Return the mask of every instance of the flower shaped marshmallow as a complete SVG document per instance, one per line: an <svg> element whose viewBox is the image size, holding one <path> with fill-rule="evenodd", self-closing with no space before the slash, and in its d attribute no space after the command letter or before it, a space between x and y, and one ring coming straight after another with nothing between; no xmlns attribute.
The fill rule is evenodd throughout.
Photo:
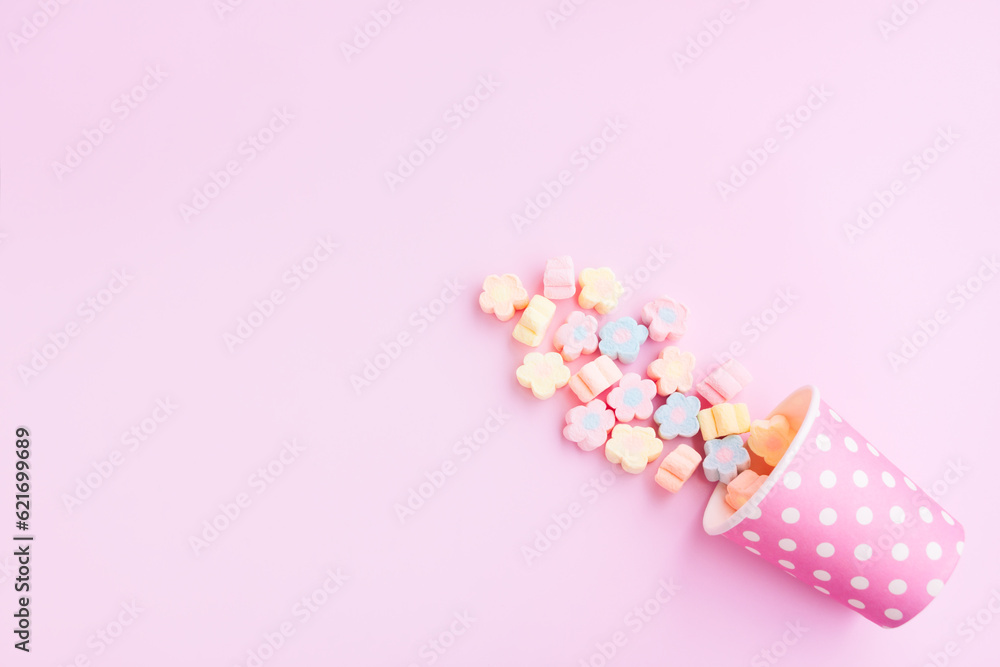
<svg viewBox="0 0 1000 667"><path fill-rule="evenodd" d="M653 419L659 426L659 436L664 439L672 439L680 435L687 437L694 436L700 429L700 423L697 416L701 408L700 401L696 396L689 397L679 393L672 393L667 398L666 403L658 408L653 415Z"/></svg>
<svg viewBox="0 0 1000 667"><path fill-rule="evenodd" d="M580 355L593 353L598 347L598 323L595 317L575 310L567 319L565 323L558 328L554 336L553 343L556 350L561 352L563 359L570 361L577 359Z"/></svg>
<svg viewBox="0 0 1000 667"><path fill-rule="evenodd" d="M566 424L563 430L564 436L569 440L577 443L579 447L585 451L592 451L606 442L609 432L615 424L614 412L608 409L605 403L599 399L595 399L585 405L576 406L568 411L565 418Z"/></svg>
<svg viewBox="0 0 1000 667"><path fill-rule="evenodd" d="M695 356L689 352L682 353L677 347L668 346L661 351L657 359L650 363L647 369L647 375L657 383L658 392L662 397L675 392L685 392L690 391L693 384L693 372L695 364Z"/></svg>
<svg viewBox="0 0 1000 667"><path fill-rule="evenodd" d="M753 452L762 457L768 465L775 466L784 455L794 437L791 427L786 417L779 413L766 420L757 420L751 423L749 439L747 445Z"/></svg>
<svg viewBox="0 0 1000 667"><path fill-rule="evenodd" d="M688 313L686 306L668 297L664 296L644 304L642 311L642 320L649 328L650 338L655 341L662 341L668 338L673 339L678 339L686 332L686 320Z"/></svg>
<svg viewBox="0 0 1000 667"><path fill-rule="evenodd" d="M646 327L637 323L635 319L628 317L623 317L607 323L600 329L600 341L599 345L601 353L613 359L618 359L624 363L633 363L638 355L640 345L646 341L648 336L648 331Z"/></svg>
<svg viewBox="0 0 1000 667"><path fill-rule="evenodd" d="M652 397L656 396L656 385L650 380L643 379L636 373L628 373L623 376L618 386L611 390L608 396L608 404L615 409L615 415L620 422L629 422L636 418L641 419L648 419L653 413Z"/></svg>
<svg viewBox="0 0 1000 667"><path fill-rule="evenodd" d="M483 284L483 290L479 298L480 308L486 313L493 313L501 321L506 321L512 318L516 310L524 309L528 304L529 300L527 292L518 276L511 274L500 275L488 275Z"/></svg>
<svg viewBox="0 0 1000 667"><path fill-rule="evenodd" d="M516 371L517 380L523 386L531 389L534 396L540 399L546 399L554 395L556 389L566 385L570 377L570 370L564 365L563 360L559 354L555 352L544 353L530 352L524 358L523 363Z"/></svg>
<svg viewBox="0 0 1000 667"><path fill-rule="evenodd" d="M586 268L580 273L579 280L581 287L578 299L579 305L584 309L594 308L599 314L606 314L617 306L619 298L624 291L622 284L618 281L610 268Z"/></svg>
<svg viewBox="0 0 1000 667"><path fill-rule="evenodd" d="M608 460L613 463L620 463L625 471L633 474L637 474L643 471L648 463L655 461L663 449L663 443L657 438L653 429L648 427L635 427L625 424L617 424L612 431L611 437L605 448L605 453Z"/></svg>
<svg viewBox="0 0 1000 667"><path fill-rule="evenodd" d="M743 439L738 435L731 435L723 438L710 440L705 443L706 456L703 462L703 468L707 478L711 481L720 481L727 484L735 479L738 474L749 468L750 462L749 454L743 445Z"/></svg>

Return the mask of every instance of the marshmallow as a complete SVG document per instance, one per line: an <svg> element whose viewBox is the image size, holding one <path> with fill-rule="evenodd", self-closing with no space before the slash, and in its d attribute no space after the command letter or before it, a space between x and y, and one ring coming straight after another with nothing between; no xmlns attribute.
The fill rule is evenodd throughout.
<svg viewBox="0 0 1000 667"><path fill-rule="evenodd" d="M668 339L679 339L686 331L686 323L688 312L686 306L668 297L663 296L645 304L642 309L642 321L648 326L651 339L658 342Z"/></svg>
<svg viewBox="0 0 1000 667"><path fill-rule="evenodd" d="M687 444L681 444L667 455L661 463L655 477L655 482L663 488L673 493L678 492L702 461L701 455Z"/></svg>
<svg viewBox="0 0 1000 667"><path fill-rule="evenodd" d="M794 437L791 427L786 417L778 414L769 419L753 421L750 427L750 434L747 444L751 451L762 457L767 464L773 467L778 463L788 448Z"/></svg>
<svg viewBox="0 0 1000 667"><path fill-rule="evenodd" d="M530 352L524 358L523 363L516 371L517 380L523 386L530 389L535 397L541 399L546 399L554 395L556 389L566 385L570 378L570 371L564 364L560 354L553 352L546 353Z"/></svg>
<svg viewBox="0 0 1000 667"><path fill-rule="evenodd" d="M727 486L727 492L725 498L726 503L735 510L739 510L760 488L769 477L766 475L759 475L751 470L747 469L737 475Z"/></svg>
<svg viewBox="0 0 1000 667"><path fill-rule="evenodd" d="M661 452L663 447L662 443L656 436L652 428L646 427L635 427L625 424L617 424L612 431L611 436L605 447L605 453L608 460L613 463L620 463L625 471L633 474L637 474L643 471L648 463L655 461Z"/></svg>
<svg viewBox="0 0 1000 667"><path fill-rule="evenodd" d="M577 373L569 380L569 387L584 404L592 400L622 378L622 372L610 358L602 355L596 359L582 366Z"/></svg>
<svg viewBox="0 0 1000 667"><path fill-rule="evenodd" d="M608 396L608 405L615 409L615 414L619 422L629 422L636 418L641 419L648 419L653 413L652 399L656 396L656 386L651 380L643 379L637 373L628 373L619 381L619 386L612 389Z"/></svg>
<svg viewBox="0 0 1000 667"><path fill-rule="evenodd" d="M693 384L693 372L695 364L695 356L689 352L682 353L677 347L669 346L662 349L657 359L650 363L647 368L647 375L657 383L658 393L663 396L677 392L684 393L690 391Z"/></svg>
<svg viewBox="0 0 1000 667"><path fill-rule="evenodd" d="M720 481L727 484L734 480L739 473L748 469L750 465L750 458L749 453L743 445L742 438L738 435L731 435L723 438L710 440L705 443L705 449L706 455L703 462L703 468L707 478L711 481Z"/></svg>
<svg viewBox="0 0 1000 667"><path fill-rule="evenodd" d="M546 331L553 318L556 308L555 303L540 295L534 295L531 299L521 316L512 333L513 338L531 347L537 347L543 339Z"/></svg>
<svg viewBox="0 0 1000 667"><path fill-rule="evenodd" d="M550 299L565 299L574 297L576 287L576 280L572 258L568 256L561 256L547 260L543 278L543 295Z"/></svg>
<svg viewBox="0 0 1000 667"><path fill-rule="evenodd" d="M746 433L750 427L750 418L748 409L745 404L736 404L722 403L700 411L698 415L702 436L706 441L734 434Z"/></svg>
<svg viewBox="0 0 1000 667"><path fill-rule="evenodd" d="M632 317L623 317L604 324L600 330L600 341L599 345L601 353L613 359L617 359L625 363L631 363L635 361L638 355L641 344L647 340L648 332L646 327L638 323Z"/></svg>
<svg viewBox="0 0 1000 667"><path fill-rule="evenodd" d="M479 297L480 308L484 313L493 314L501 321L506 321L512 318L516 310L524 309L528 304L528 295L519 277L513 274L500 275L488 275L483 284L483 290Z"/></svg>
<svg viewBox="0 0 1000 667"><path fill-rule="evenodd" d="M598 323L596 318L581 311L575 311L568 316L566 322L557 329L553 339L553 343L556 350L561 352L563 358L567 361L572 361L576 359L582 354L591 354L598 348Z"/></svg>
<svg viewBox="0 0 1000 667"><path fill-rule="evenodd" d="M698 431L700 427L698 416L700 409L700 400L695 396L688 397L678 392L668 396L665 404L657 408L653 415L653 419L659 426L658 432L660 437L666 440L675 438L679 435L686 437L694 436Z"/></svg>
<svg viewBox="0 0 1000 667"><path fill-rule="evenodd" d="M576 443L583 451L590 451L602 445L606 442L609 432L615 424L615 416L613 411L607 408L606 404L600 399L596 399L584 405L575 406L567 412L565 417L566 425L563 430L563 435L569 440Z"/></svg>
<svg viewBox="0 0 1000 667"><path fill-rule="evenodd" d="M715 368L705 379L696 386L697 391L712 405L729 401L752 381L752 376L742 364L734 359L730 359L720 366Z"/></svg>
<svg viewBox="0 0 1000 667"><path fill-rule="evenodd" d="M612 270L606 267L597 269L587 268L582 271L579 278L581 288L578 299L579 304L583 309L595 308L598 313L605 314L617 307L619 298L624 291L624 286L616 279Z"/></svg>

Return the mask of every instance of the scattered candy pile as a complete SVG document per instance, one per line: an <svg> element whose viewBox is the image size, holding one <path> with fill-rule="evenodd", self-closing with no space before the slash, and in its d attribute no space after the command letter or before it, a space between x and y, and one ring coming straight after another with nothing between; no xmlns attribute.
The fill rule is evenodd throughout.
<svg viewBox="0 0 1000 667"><path fill-rule="evenodd" d="M666 455L654 477L657 485L676 494L700 464L708 480L727 484L726 502L735 510L743 506L768 478L751 470L750 450L773 469L795 436L783 415L752 421L746 404L730 402L752 379L750 373L734 358L716 367L694 386L695 356L672 345L686 333L688 308L664 295L643 305L640 315L642 323L627 315L599 325L596 316L576 310L556 329L553 340L554 352L528 352L516 372L517 381L539 399L548 399L566 384L582 403L566 413L563 435L586 452L604 445L606 458L634 475L642 472L663 452L663 440L700 435L704 442L704 457L688 444L681 444ZM547 260L543 277L543 295L529 296L519 277L513 274L491 275L485 278L479 300L482 311L506 322L519 310L523 311L511 335L528 347L539 347L554 317L557 305L551 300L570 299L576 295L576 277L572 258L563 256ZM616 308L624 289L610 268L585 268L579 273L579 306L605 316ZM641 346L648 340L668 343L646 370L647 379L635 372L623 373L617 362L628 365L637 360ZM574 376L565 363L599 351L600 355L582 366ZM652 417L657 429L627 423ZM694 388L710 405L704 409L698 396L686 395ZM666 398L660 406L653 406L658 396ZM599 396L610 389L605 402Z"/></svg>

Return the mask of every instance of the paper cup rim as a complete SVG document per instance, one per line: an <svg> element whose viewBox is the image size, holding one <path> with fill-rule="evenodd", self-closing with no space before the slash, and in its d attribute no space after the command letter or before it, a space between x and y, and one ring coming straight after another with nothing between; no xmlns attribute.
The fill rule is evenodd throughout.
<svg viewBox="0 0 1000 667"><path fill-rule="evenodd" d="M718 507L718 500L724 504L726 485L720 482L716 487L707 505L703 518L703 527L708 535L720 535L739 525L746 518L759 516L761 511L758 506L780 479L796 457L819 414L820 394L819 389L813 385L804 385L791 393L767 416L769 418L779 413L779 409L795 396L804 391L811 392L810 402L796 434L782 458L768 476L767 480L744 505L725 520L719 521L713 517L713 508Z"/></svg>

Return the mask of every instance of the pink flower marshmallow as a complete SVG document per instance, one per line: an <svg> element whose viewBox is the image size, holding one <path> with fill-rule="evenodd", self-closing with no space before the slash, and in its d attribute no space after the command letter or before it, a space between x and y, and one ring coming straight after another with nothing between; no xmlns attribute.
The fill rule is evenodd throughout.
<svg viewBox="0 0 1000 667"><path fill-rule="evenodd" d="M637 373L626 373L620 381L618 386L611 390L608 396L608 404L615 409L615 414L619 422L629 422L636 418L641 419L648 419L653 413L652 399L656 396L657 390L653 381L641 378Z"/></svg>
<svg viewBox="0 0 1000 667"><path fill-rule="evenodd" d="M576 406L568 411L565 418L566 424L563 430L563 435L569 440L576 443L583 451L590 451L599 447L605 443L609 432L615 424L615 416L613 411L607 408L606 404L601 399L595 399L584 405Z"/></svg>
<svg viewBox="0 0 1000 667"><path fill-rule="evenodd" d="M694 381L693 373L695 365L695 356L689 352L682 352L676 347L671 346L663 348L657 359L650 363L647 369L647 374L657 385L657 391L662 397L677 392L683 393L690 391Z"/></svg>
<svg viewBox="0 0 1000 667"><path fill-rule="evenodd" d="M558 328L554 336L553 343L556 350L561 352L563 359L567 361L572 361L578 358L583 354L591 354L598 348L598 321L594 316L586 314L580 311L575 311L570 314L565 323Z"/></svg>
<svg viewBox="0 0 1000 667"><path fill-rule="evenodd" d="M642 321L648 327L650 338L654 341L660 342L668 339L679 339L686 331L686 322L688 311L686 306L668 297L663 296L645 304L642 309Z"/></svg>
<svg viewBox="0 0 1000 667"><path fill-rule="evenodd" d="M493 274L485 278L479 300L480 308L484 313L493 314L501 321L506 321L512 318L516 310L524 309L529 303L528 294L519 277L513 274L503 274L502 276Z"/></svg>

